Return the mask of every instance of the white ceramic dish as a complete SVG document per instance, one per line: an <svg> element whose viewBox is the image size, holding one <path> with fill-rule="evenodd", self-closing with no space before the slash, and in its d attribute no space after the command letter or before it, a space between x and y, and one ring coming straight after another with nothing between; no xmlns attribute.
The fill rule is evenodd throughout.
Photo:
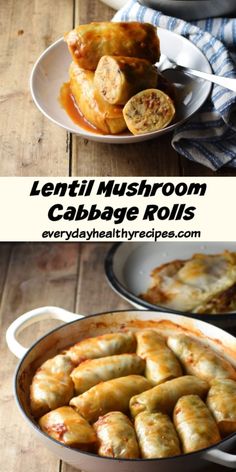
<svg viewBox="0 0 236 472"><path fill-rule="evenodd" d="M15 375L14 388L15 398L20 411L31 430L44 445L59 458L70 464L76 469L88 472L160 472L207 471L211 462L211 470L213 470L213 463L219 464L235 470L236 465L235 446L236 434L227 437L219 443L199 451L174 457L155 459L119 459L107 457L102 457L70 447L66 446L50 437L40 429L31 415L29 405L29 389L33 373L39 365L47 359L53 356L66 347L87 337L118 331L125 327L132 330L151 322L152 327L160 325L163 332L167 335L174 331L189 331L200 337L207 338L209 344L236 366L236 338L222 330L202 321L168 313L141 311L111 312L85 317L77 315L57 307L41 307L26 313L14 321L7 331L6 337L9 348L15 355L21 359ZM20 345L16 338L21 330L37 321L53 318L62 320L65 324L51 331L37 341L28 350Z"/></svg>
<svg viewBox="0 0 236 472"><path fill-rule="evenodd" d="M117 10L123 7L127 1L128 0L100 0L104 3L114 9Z"/></svg>
<svg viewBox="0 0 236 472"><path fill-rule="evenodd" d="M70 132L81 136L87 139L100 142L122 144L139 142L155 138L174 129L177 125L186 120L199 109L206 99L211 89L211 85L209 82L191 77L183 73L176 72L176 80L179 84L180 101L174 123L162 130L137 136L133 136L129 132L119 135L105 135L88 131L80 127L72 121L60 104L58 99L60 88L63 83L68 81L68 68L71 61L71 57L68 51L66 43L61 38L44 51L35 64L30 79L30 87L32 96L35 103L41 112L49 119L58 125ZM185 38L170 31L162 29L158 29L161 44L162 54L182 65L194 68L206 72L211 73L211 68L209 63L206 58L198 48Z"/></svg>
<svg viewBox="0 0 236 472"><path fill-rule="evenodd" d="M215 254L220 253L227 249L231 251L236 251L236 243L226 242L183 242L161 242L155 243L156 242L135 243L124 243L114 244L106 256L105 265L106 276L110 284L115 291L132 305L137 308L158 310L176 313L181 313L180 311L168 309L164 307L150 304L139 297L139 293L144 293L150 285L151 280L150 273L155 267L175 259L187 259L196 253ZM231 328L236 326L236 313L211 315L200 315L191 313L190 316L217 324L218 326Z"/></svg>
<svg viewBox="0 0 236 472"><path fill-rule="evenodd" d="M209 16L224 16L236 13L236 5L235 0L139 0L141 4L143 4L167 14L179 17L187 20L205 18ZM126 4L126 0L102 0L102 2L113 8L117 10L121 8Z"/></svg>
<svg viewBox="0 0 236 472"><path fill-rule="evenodd" d="M225 16L233 14L236 12L236 5L235 0L139 0L141 4L150 7L154 9L159 10L166 14L187 20L192 20L201 19L209 17L221 16ZM119 9L123 6L122 1L117 0L115 8Z"/></svg>

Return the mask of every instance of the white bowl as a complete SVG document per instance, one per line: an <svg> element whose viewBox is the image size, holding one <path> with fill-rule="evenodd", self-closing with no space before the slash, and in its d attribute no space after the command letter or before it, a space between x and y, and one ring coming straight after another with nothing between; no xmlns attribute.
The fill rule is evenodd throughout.
<svg viewBox="0 0 236 472"><path fill-rule="evenodd" d="M44 115L56 124L69 131L90 140L107 143L114 143L118 144L133 143L153 139L173 130L180 124L193 115L202 105L205 101L211 89L211 84L201 79L192 78L184 73L176 72L174 78L179 84L180 89L179 93L181 97L174 122L166 128L155 132L134 136L129 132L119 135L104 135L99 133L89 131L75 124L61 106L58 99L61 85L68 80L68 70L71 59L67 46L63 39L61 38L44 51L35 64L31 75L30 82L31 93L36 105ZM168 30L162 29L158 29L161 45L162 53L166 56L180 64L210 73L211 69L209 62L200 50L193 44L185 38Z"/></svg>
<svg viewBox="0 0 236 472"><path fill-rule="evenodd" d="M201 19L204 18L218 16L226 16L231 14L236 13L236 4L235 0L138 0L142 4L161 11L166 14L189 20ZM119 0L115 3L118 4ZM120 1L120 6L122 3Z"/></svg>
<svg viewBox="0 0 236 472"><path fill-rule="evenodd" d="M161 306L152 304L140 298L140 294L146 292L151 283L151 273L154 268L176 259L188 259L195 253L212 254L222 253L225 250L236 252L236 242L193 242L183 243L174 241L170 242L161 241L159 242L148 242L140 243L132 242L116 243L112 246L105 259L105 270L108 281L113 289L123 298L137 308L142 309L165 311L175 313L182 314L206 321L227 329L236 328L236 312L210 315L191 313L187 313Z"/></svg>

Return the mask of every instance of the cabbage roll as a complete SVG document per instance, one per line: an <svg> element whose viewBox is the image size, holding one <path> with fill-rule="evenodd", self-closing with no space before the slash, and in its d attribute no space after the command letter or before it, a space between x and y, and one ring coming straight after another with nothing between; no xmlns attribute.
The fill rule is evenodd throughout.
<svg viewBox="0 0 236 472"><path fill-rule="evenodd" d="M58 355L53 358L45 362L36 372L32 380L32 383L30 387L30 404L32 413L35 417L39 417L51 410L69 403L69 400L73 397L74 391L74 386L70 374L73 368L73 364L70 358L64 355Z"/></svg>
<svg viewBox="0 0 236 472"><path fill-rule="evenodd" d="M74 407L80 414L90 422L95 422L101 414L103 415L111 411L120 411L124 413L128 411L130 398L135 395L151 388L151 386L147 379L141 376L135 375L126 376L102 382L80 395L74 398L70 401L70 405Z"/></svg>
<svg viewBox="0 0 236 472"><path fill-rule="evenodd" d="M139 443L142 457L147 459L168 457L178 455L181 453L179 441L176 431L173 424L168 416L162 413L153 413L143 412L135 417L135 428Z"/></svg>
<svg viewBox="0 0 236 472"><path fill-rule="evenodd" d="M186 376L188 375L173 379L154 387L146 392L133 396L130 401L130 410L133 417L144 411L149 412L161 412L169 414L171 413L178 399L184 395L192 394L196 394L201 397L205 397L209 388L208 384L203 380L193 376Z"/></svg>
<svg viewBox="0 0 236 472"><path fill-rule="evenodd" d="M123 110L124 118L127 126L131 133L135 135L157 131L166 127L173 120L175 113L175 107L171 98L160 90L153 88L148 88L150 89L143 90L130 98Z"/></svg>
<svg viewBox="0 0 236 472"><path fill-rule="evenodd" d="M86 25L80 25L65 35L65 40L74 61L82 68L90 70L95 70L100 59L104 55L133 57L146 59L153 64L159 60L160 54L160 46L156 27L148 23L130 22L94 22Z"/></svg>
<svg viewBox="0 0 236 472"><path fill-rule="evenodd" d="M88 450L97 442L96 434L92 427L89 423L70 407L64 406L48 413L39 419L39 427L46 433L53 438L68 446L76 447L84 450Z"/></svg>
<svg viewBox="0 0 236 472"><path fill-rule="evenodd" d="M236 382L230 379L221 379L213 382L208 394L207 401L207 405L214 417L217 423L219 429L222 436L225 436L236 432Z"/></svg>
<svg viewBox="0 0 236 472"><path fill-rule="evenodd" d="M184 453L188 453L200 450L201 449L206 448L220 441L221 439L215 420L206 406L199 396L195 395L187 395L179 399L174 409L173 420L181 441Z"/></svg>
<svg viewBox="0 0 236 472"><path fill-rule="evenodd" d="M178 360L166 344L165 339L155 331L151 329L136 331L137 347L137 354L141 357L146 360L146 364L145 375L150 382L154 385L156 385L171 379L182 375L182 370Z"/></svg>
<svg viewBox="0 0 236 472"><path fill-rule="evenodd" d="M121 412L117 411L113 411L108 413L104 416L99 417L98 421L93 426L97 434L98 441L99 445L98 452L100 456L120 458L121 459L134 459L140 457L139 448L133 425L132 424L128 417Z"/></svg>
<svg viewBox="0 0 236 472"><path fill-rule="evenodd" d="M230 378L236 380L236 372L230 362L223 358L212 349L197 340L185 335L178 335L174 336L169 336L167 343L168 345L179 359L183 365L187 373L190 374L195 375L209 382L213 381L216 378Z"/></svg>
<svg viewBox="0 0 236 472"><path fill-rule="evenodd" d="M113 355L118 354L135 352L136 348L136 340L134 334L131 332L126 332L122 333L116 332L94 337L88 338L81 341L72 346L66 353L71 359L74 364L78 364L88 359L92 359L104 357Z"/></svg>
<svg viewBox="0 0 236 472"><path fill-rule="evenodd" d="M123 131L127 128L123 115L122 107L112 105L105 101L96 89L94 83L94 74L92 71L88 71L81 68L74 63L72 63L69 70L70 80L70 89L77 105L80 111L87 121L99 130L107 134L117 134Z"/></svg>
<svg viewBox="0 0 236 472"><path fill-rule="evenodd" d="M128 100L139 91L150 88L155 88L157 85L157 81L158 75L156 67L144 59L119 56L103 56L100 60L96 69L94 79L96 88L105 100L112 104L125 105Z"/></svg>
<svg viewBox="0 0 236 472"><path fill-rule="evenodd" d="M72 371L71 375L75 388L76 393L79 394L84 392L100 382L123 376L134 374L143 374L146 362L135 354L121 354L97 359L90 359L83 362Z"/></svg>
<svg viewBox="0 0 236 472"><path fill-rule="evenodd" d="M190 259L184 260L174 260L153 269L151 274L152 280L151 287L141 297L153 304L162 305L166 307L187 312L202 313L209 312L214 313L219 313L230 307L232 301L234 296L231 291L227 291L236 281L236 252L225 251L220 254L194 254ZM173 93L173 87L167 85L159 73L158 82L158 87L175 100ZM216 303L211 304L212 298ZM213 311L218 308L219 311Z"/></svg>

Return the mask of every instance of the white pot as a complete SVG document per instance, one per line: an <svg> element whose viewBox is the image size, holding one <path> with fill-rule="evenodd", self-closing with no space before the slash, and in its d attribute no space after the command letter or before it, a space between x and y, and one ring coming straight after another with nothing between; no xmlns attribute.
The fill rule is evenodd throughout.
<svg viewBox="0 0 236 472"><path fill-rule="evenodd" d="M66 446L51 438L41 431L31 415L29 407L29 387L35 370L46 360L70 345L86 337L99 335L108 332L113 332L125 327L132 330L147 326L160 326L166 335L183 329L191 332L204 339L218 351L226 357L236 366L236 338L227 333L219 328L199 320L178 315L152 311L142 311L134 310L130 311L106 313L85 317L69 312L57 307L42 307L27 313L15 320L7 330L6 339L10 350L21 359L15 375L14 392L16 401L21 413L31 429L45 445L49 449L61 459L78 469L88 472L136 472L165 472L195 471L203 469L210 462L217 463L230 468L236 468L236 456L224 451L230 451L236 443L236 433L216 445L201 451L175 457L160 459L150 459L122 460L100 457L94 454L83 452ZM28 349L24 348L16 339L17 334L24 328L39 320L53 318L60 319L66 323L56 328L41 338Z"/></svg>

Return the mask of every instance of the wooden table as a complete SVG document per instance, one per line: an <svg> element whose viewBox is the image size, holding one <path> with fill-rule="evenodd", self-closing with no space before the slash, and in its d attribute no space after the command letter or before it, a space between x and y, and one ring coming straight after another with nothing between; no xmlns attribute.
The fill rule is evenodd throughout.
<svg viewBox="0 0 236 472"><path fill-rule="evenodd" d="M1 108L1 126L0 130L1 146L0 175L31 176L89 176L166 176L189 176L236 175L236 170L226 169L215 173L201 165L195 164L180 156L172 149L170 144L171 136L167 135L155 140L144 143L120 146L94 143L67 133L46 119L37 109L32 101L29 90L29 76L34 63L40 53L65 32L69 30L76 24L89 22L93 20L109 20L115 12L97 0L58 0L54 2L49 0L38 1L34 0L1 0L0 5L1 29L1 41L0 58L2 77L1 83L2 89L0 98Z"/></svg>
<svg viewBox="0 0 236 472"><path fill-rule="evenodd" d="M91 243L82 244L74 243L17 243L13 244L3 243L0 247L0 308L1 332L0 377L1 381L0 422L0 470L7 472L75 472L75 469L57 459L33 436L29 427L24 421L17 408L12 393L12 382L17 360L9 351L5 343L5 332L10 323L21 314L34 308L47 305L56 305L78 313L87 314L105 311L132 308L111 290L106 281L103 266L104 257L110 246L106 243L95 244ZM27 328L20 336L20 340L26 347L55 325L56 321L39 323L33 327ZM225 468L213 466L206 469L207 472L224 472Z"/></svg>

